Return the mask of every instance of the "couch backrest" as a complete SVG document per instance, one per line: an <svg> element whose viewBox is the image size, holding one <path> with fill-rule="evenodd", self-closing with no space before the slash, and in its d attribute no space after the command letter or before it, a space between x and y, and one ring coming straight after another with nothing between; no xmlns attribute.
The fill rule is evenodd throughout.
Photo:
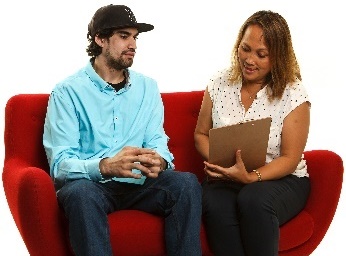
<svg viewBox="0 0 346 256"><path fill-rule="evenodd" d="M42 142L43 127L45 118L49 94L21 94L11 97L7 103L5 111L5 131L4 135L5 149L5 161L14 158L20 159L32 166L36 166L45 170L49 174L49 168ZM183 171L198 171L197 175L200 179L204 176L202 159L196 151L194 145L193 135L203 95L202 91L194 92L162 93L162 98L164 103L165 115L164 127L167 134L170 138L168 145L175 158L176 169Z"/></svg>
<svg viewBox="0 0 346 256"><path fill-rule="evenodd" d="M201 181L205 175L203 169L203 160L196 150L194 143L194 132L203 96L203 91L194 91L190 92L161 93L164 105L165 115L164 123L165 131L170 138L168 145L175 158L176 169L182 171L189 171L195 173L199 179Z"/></svg>
<svg viewBox="0 0 346 256"><path fill-rule="evenodd" d="M49 95L47 94L20 94L12 97L8 100L5 111L5 128L4 132L5 154L5 162L13 158L19 159L26 162L29 165L41 168L45 170L49 174L49 168L48 163L42 143L43 127Z"/></svg>

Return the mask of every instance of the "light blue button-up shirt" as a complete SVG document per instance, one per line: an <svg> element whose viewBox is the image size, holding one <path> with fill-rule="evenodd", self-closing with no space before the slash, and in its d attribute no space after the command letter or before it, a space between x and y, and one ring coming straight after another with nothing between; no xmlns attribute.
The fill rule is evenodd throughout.
<svg viewBox="0 0 346 256"><path fill-rule="evenodd" d="M169 169L174 169L173 157L167 146L168 138L163 128L164 115L162 101L156 81L132 70L127 70L128 77L125 87L117 92L97 74L89 61L85 67L55 86L49 99L44 128L43 143L50 166L50 174L53 179L57 190L61 188L67 181L79 179L87 179L99 182L104 182L99 169L99 163L102 158L115 156L124 146L133 146L153 149L167 161ZM142 179L126 178L113 178L113 180L132 183L143 184L146 177L142 175ZM137 169L132 171L139 172Z"/></svg>

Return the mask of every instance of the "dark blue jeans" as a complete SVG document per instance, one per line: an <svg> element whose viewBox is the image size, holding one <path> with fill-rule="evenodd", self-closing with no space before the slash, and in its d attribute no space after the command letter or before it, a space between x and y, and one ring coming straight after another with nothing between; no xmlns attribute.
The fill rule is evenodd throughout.
<svg viewBox="0 0 346 256"><path fill-rule="evenodd" d="M59 203L64 210L69 222L69 233L71 245L74 251L77 256L107 256L112 255L112 250L110 242L109 229L107 214L116 211L124 209L135 209L165 217L165 235L167 255L178 256L202 256L200 238L201 215L202 207L201 199L202 188L195 175L190 173L167 170L159 175L156 179L147 179L143 185L130 184L113 181L105 183L97 183L84 179L68 182L57 194Z"/></svg>
<svg viewBox="0 0 346 256"><path fill-rule="evenodd" d="M290 175L278 180L258 182L245 185L233 182L224 182L220 181L210 182L205 181L203 184L203 217L205 224L209 244L215 256L274 256L278 255L279 238L279 226L283 224L299 213L305 205L310 191L310 182L309 178L300 178Z"/></svg>

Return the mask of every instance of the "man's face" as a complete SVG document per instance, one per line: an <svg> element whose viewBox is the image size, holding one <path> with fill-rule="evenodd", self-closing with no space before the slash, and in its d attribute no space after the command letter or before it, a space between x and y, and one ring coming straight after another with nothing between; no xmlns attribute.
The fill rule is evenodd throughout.
<svg viewBox="0 0 346 256"><path fill-rule="evenodd" d="M114 34L107 40L104 41L104 46L102 52L106 60L106 63L109 68L117 70L121 70L132 66L136 48L136 42L138 34L138 30L135 28L126 28L122 29L115 30Z"/></svg>

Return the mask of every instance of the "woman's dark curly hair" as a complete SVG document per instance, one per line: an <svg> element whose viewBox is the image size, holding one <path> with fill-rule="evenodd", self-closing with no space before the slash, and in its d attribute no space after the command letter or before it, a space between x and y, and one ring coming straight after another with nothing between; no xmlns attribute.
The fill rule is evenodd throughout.
<svg viewBox="0 0 346 256"><path fill-rule="evenodd" d="M102 46L101 48L95 41L95 37L96 35L97 36L102 39L107 39L107 40L114 34L114 30L113 28L109 28L98 32L95 36L93 36L92 37L90 33L87 34L87 38L89 42L89 44L86 49L86 51L88 54L88 56L90 56L93 58L101 54L102 50Z"/></svg>
<svg viewBox="0 0 346 256"><path fill-rule="evenodd" d="M271 72L268 74L266 83L270 89L270 99L281 98L287 84L295 82L297 79L302 80L300 70L294 51L289 26L283 17L277 13L270 11L263 11L263 10L255 13L248 18L241 27L235 44L232 53L232 67L230 77L229 79L231 83L238 83L242 81L242 73L238 57L238 50L240 43L247 28L251 25L259 25L263 30L263 34L266 45L268 48L270 60L272 64Z"/></svg>

